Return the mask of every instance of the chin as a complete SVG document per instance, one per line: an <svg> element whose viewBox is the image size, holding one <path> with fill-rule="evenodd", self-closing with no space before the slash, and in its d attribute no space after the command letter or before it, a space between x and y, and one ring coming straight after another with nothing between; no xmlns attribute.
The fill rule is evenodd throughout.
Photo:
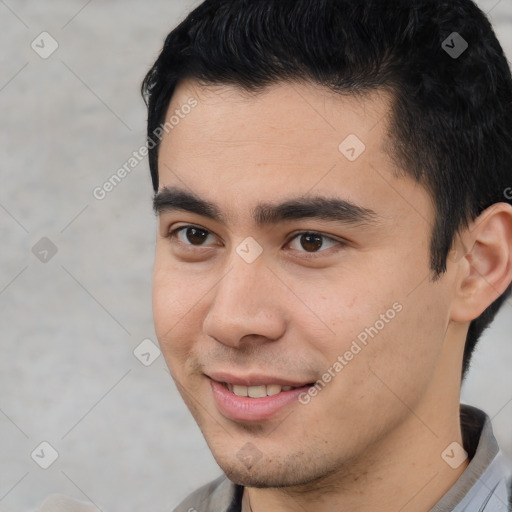
<svg viewBox="0 0 512 512"><path fill-rule="evenodd" d="M256 471L245 470L234 466L221 467L226 475L233 483L247 487L260 488L272 488L287 487L301 485L301 483L290 479L290 475L284 474L284 473L277 475L273 472L269 473L265 468L261 468Z"/></svg>
<svg viewBox="0 0 512 512"><path fill-rule="evenodd" d="M248 487L261 488L300 487L305 486L326 476L326 468L317 467L305 458L291 455L283 457L258 455L252 443L248 443L238 453L227 455L212 452L217 463L229 479L236 484Z"/></svg>

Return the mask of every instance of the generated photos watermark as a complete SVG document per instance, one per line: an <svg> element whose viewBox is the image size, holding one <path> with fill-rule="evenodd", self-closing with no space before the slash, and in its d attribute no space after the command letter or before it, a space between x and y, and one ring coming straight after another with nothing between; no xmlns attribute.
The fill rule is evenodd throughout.
<svg viewBox="0 0 512 512"><path fill-rule="evenodd" d="M120 167L100 186L95 187L92 192L94 198L101 201L121 183L131 172L148 154L149 150L153 149L163 137L164 133L168 133L176 127L198 104L197 100L192 97L178 109L169 118L166 122L155 129L144 145L140 146L137 150L133 152L131 157L127 159L121 167Z"/></svg>
<svg viewBox="0 0 512 512"><path fill-rule="evenodd" d="M396 302L384 313L379 315L379 319L375 321L373 325L362 330L352 342L348 350L342 355L338 355L336 360L326 371L318 381L312 386L308 390L301 393L298 398L299 402L303 405L309 404L312 398L318 395L326 386L330 382L366 347L371 339L373 339L402 311L403 307L401 303Z"/></svg>

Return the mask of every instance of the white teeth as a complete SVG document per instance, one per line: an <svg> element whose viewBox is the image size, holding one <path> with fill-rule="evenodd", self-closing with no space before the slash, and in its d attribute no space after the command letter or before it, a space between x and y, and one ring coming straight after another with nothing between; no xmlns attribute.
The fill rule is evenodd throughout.
<svg viewBox="0 0 512 512"><path fill-rule="evenodd" d="M248 388L247 386L239 385L232 385L232 392L238 396L247 397L248 395Z"/></svg>
<svg viewBox="0 0 512 512"><path fill-rule="evenodd" d="M266 388L266 392L267 396L272 396L277 394L281 392L282 388L280 385L267 385Z"/></svg>
<svg viewBox="0 0 512 512"><path fill-rule="evenodd" d="M233 393L238 396L245 397L258 398L262 398L266 396L271 396L276 395L282 391L288 391L292 389L292 386L270 385L250 386L227 384L228 389Z"/></svg>
<svg viewBox="0 0 512 512"><path fill-rule="evenodd" d="M261 398L267 396L266 388L265 384L261 386L251 386L247 388L248 390L248 396L252 398Z"/></svg>

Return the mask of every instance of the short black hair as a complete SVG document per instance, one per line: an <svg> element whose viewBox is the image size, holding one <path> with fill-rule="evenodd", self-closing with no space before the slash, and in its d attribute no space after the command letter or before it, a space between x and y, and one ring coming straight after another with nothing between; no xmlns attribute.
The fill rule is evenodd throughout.
<svg viewBox="0 0 512 512"><path fill-rule="evenodd" d="M149 162L154 190L158 189L158 141L152 139L155 130L164 123L167 108L178 82L191 77L203 85L230 84L255 93L272 84L287 81L314 82L339 93L357 95L380 89L391 93L392 101L388 152L403 173L411 176L426 188L435 204L436 216L431 235L431 269L436 280L444 271L456 234L493 203L512 201L507 191L512 184L512 79L508 63L486 15L470 0L205 0L166 37L162 52L143 80L142 93L148 107L148 126ZM470 324L463 357L462 378L466 375L474 346L512 291L510 287Z"/></svg>

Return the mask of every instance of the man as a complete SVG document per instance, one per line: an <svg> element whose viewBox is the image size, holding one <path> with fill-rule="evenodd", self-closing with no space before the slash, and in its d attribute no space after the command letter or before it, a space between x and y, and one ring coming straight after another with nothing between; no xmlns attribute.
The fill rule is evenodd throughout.
<svg viewBox="0 0 512 512"><path fill-rule="evenodd" d="M148 104L148 148L158 217L153 304L156 334L171 373L224 475L190 495L175 511L359 511L507 511L509 470L493 436L489 418L480 410L460 404L460 387L478 338L510 296L512 276L512 81L506 59L486 17L470 0L315 0L206 0L167 36L163 50L144 80L143 91Z"/></svg>

